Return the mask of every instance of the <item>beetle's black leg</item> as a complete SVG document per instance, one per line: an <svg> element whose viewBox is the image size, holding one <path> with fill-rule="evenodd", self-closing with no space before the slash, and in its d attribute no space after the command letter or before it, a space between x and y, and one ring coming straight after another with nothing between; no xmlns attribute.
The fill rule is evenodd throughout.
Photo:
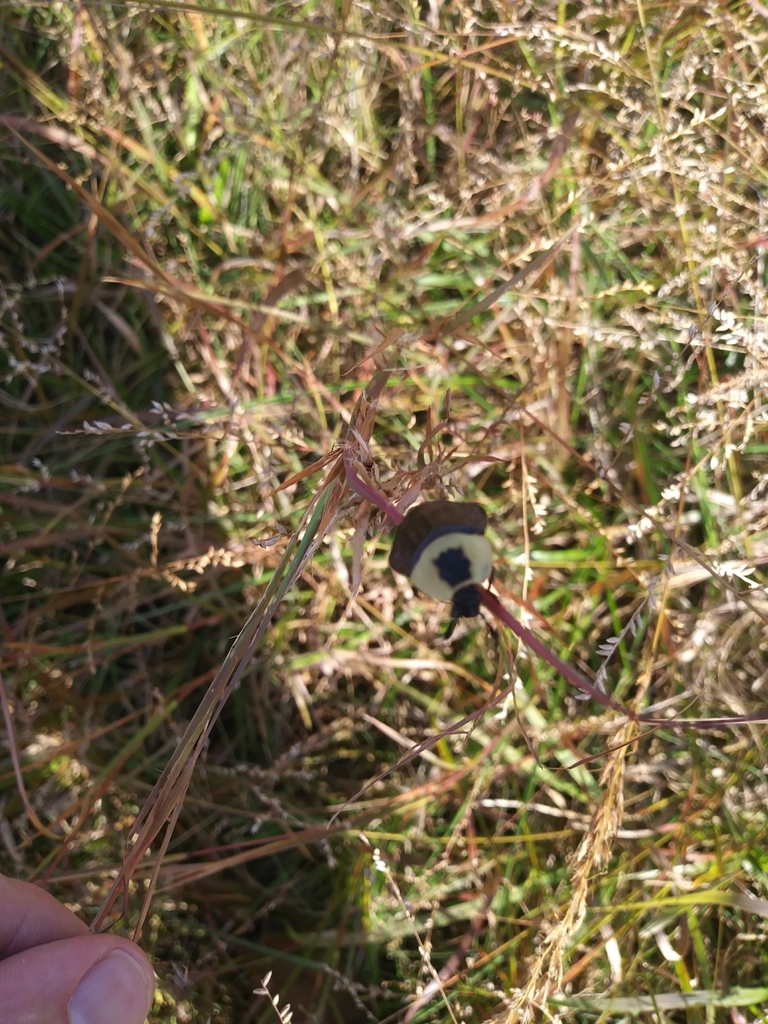
<svg viewBox="0 0 768 1024"><path fill-rule="evenodd" d="M492 620L488 619L483 616L487 629L489 633L495 642L498 642L499 636L498 631L493 624Z"/></svg>

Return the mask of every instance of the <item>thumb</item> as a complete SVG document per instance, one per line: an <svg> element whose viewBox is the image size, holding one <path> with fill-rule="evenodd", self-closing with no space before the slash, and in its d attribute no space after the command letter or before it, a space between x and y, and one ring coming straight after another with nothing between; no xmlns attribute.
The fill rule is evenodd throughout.
<svg viewBox="0 0 768 1024"><path fill-rule="evenodd" d="M142 1024L151 1005L154 988L154 976L150 963L138 946L120 937L101 934L76 936L32 947L0 961L0 1024L16 1024L20 1021L30 1024Z"/></svg>

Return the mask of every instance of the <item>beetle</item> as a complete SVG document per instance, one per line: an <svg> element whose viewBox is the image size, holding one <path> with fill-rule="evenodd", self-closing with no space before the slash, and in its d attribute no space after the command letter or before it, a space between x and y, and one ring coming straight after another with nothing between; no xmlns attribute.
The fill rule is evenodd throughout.
<svg viewBox="0 0 768 1024"><path fill-rule="evenodd" d="M492 573L492 548L485 534L487 516L480 504L439 500L433 500L418 505L408 511L398 529L389 557L389 565L396 572L408 576L420 591L439 600L452 602L451 619L446 635L450 636L459 618L478 615L480 608L480 594L475 586L485 582Z"/></svg>

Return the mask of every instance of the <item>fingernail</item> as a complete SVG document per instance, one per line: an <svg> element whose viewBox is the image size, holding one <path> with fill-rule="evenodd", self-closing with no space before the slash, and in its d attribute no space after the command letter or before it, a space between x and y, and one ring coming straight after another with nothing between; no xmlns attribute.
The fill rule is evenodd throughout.
<svg viewBox="0 0 768 1024"><path fill-rule="evenodd" d="M152 1001L153 993L153 981L146 970L135 958L125 951L117 949L93 966L81 980L69 1004L69 1024L143 1024Z"/></svg>

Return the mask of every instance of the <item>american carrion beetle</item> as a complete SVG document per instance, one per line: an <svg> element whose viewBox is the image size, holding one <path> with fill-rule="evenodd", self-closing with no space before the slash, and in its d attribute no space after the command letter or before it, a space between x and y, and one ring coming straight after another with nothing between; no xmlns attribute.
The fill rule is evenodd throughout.
<svg viewBox="0 0 768 1024"><path fill-rule="evenodd" d="M409 577L420 591L439 600L452 602L451 617L455 619L478 615L480 607L480 595L475 585L484 583L492 573L492 548L484 533L487 523L486 513L479 504L436 500L423 503L410 510L399 527L390 553L389 564L393 570Z"/></svg>

